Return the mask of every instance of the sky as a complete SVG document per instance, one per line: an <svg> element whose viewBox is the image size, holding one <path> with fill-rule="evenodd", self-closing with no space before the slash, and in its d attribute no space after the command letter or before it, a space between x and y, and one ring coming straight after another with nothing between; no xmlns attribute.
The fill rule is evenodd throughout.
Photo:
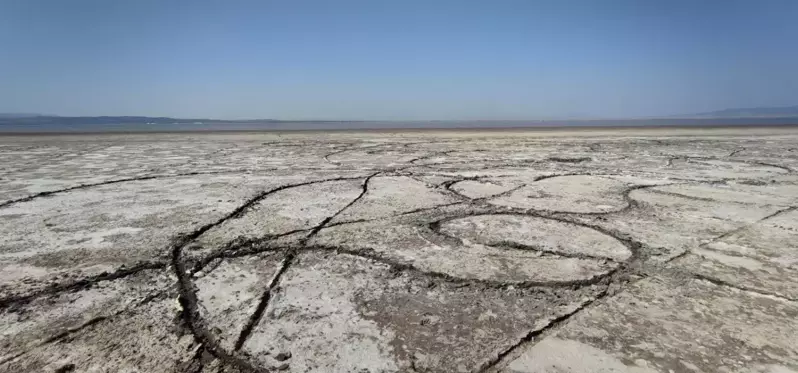
<svg viewBox="0 0 798 373"><path fill-rule="evenodd" d="M696 113L727 108L798 105L798 1L794 0L436 0L285 0L281 1L41 0L0 0L0 112L70 115L133 115L236 119L255 118L295 119L458 120L642 117Z"/></svg>

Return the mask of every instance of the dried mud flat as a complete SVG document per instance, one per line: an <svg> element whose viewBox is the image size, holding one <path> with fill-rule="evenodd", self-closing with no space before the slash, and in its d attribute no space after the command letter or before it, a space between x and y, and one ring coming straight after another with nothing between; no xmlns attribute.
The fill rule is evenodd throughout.
<svg viewBox="0 0 798 373"><path fill-rule="evenodd" d="M0 372L653 372L798 372L798 129L559 131L555 132L460 132L124 135L0 137Z"/></svg>

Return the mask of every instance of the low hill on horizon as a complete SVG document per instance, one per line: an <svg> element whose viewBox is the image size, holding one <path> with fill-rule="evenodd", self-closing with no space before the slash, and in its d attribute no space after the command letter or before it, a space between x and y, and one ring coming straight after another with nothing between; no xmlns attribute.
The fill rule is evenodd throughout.
<svg viewBox="0 0 798 373"><path fill-rule="evenodd" d="M741 118L764 117L793 117L798 116L798 105L794 106L774 107L731 108L709 112L696 114L696 116L701 117L730 118Z"/></svg>
<svg viewBox="0 0 798 373"><path fill-rule="evenodd" d="M136 116L64 116L27 113L0 113L0 125L7 124L21 125L28 124L62 124L66 125L75 124L134 124L138 123L155 124L187 124L200 122L207 123L308 123L377 122L517 122L588 122L598 120L654 120L676 118L762 118L766 117L793 118L798 118L798 105L794 106L770 107L732 108L708 112L664 117L624 118L591 118L575 119L563 118L559 119L553 118L548 119L532 118L525 120L427 120L340 120L291 120L269 119L221 119Z"/></svg>

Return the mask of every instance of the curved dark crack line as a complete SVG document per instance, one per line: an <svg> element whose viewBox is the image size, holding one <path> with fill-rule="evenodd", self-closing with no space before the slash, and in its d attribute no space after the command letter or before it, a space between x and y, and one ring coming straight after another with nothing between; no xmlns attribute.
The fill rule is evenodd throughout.
<svg viewBox="0 0 798 373"><path fill-rule="evenodd" d="M365 178L362 184L362 189L359 195L347 204L332 215L327 217L321 222L316 226L312 228L310 232L306 237L301 240L301 243L304 244L308 240L314 236L330 222L346 210L362 199L368 192L368 188L370 180L380 174L382 172L377 172L370 175Z"/></svg>
<svg viewBox="0 0 798 373"><path fill-rule="evenodd" d="M329 157L335 155L341 154L348 151L365 150L383 146L391 144L389 143L385 143L381 144L377 144L366 146L350 146L343 149L337 150L327 154L323 157L327 162L336 165L341 165L341 162L335 162L330 160Z"/></svg>
<svg viewBox="0 0 798 373"><path fill-rule="evenodd" d="M410 160L406 163L414 164L414 165L419 161L429 159L434 157L447 155L450 153L455 152L455 150L449 150L447 151L439 151L435 152L419 157Z"/></svg>
<svg viewBox="0 0 798 373"><path fill-rule="evenodd" d="M745 150L745 148L739 148L734 150L727 155L728 157L732 157L741 152Z"/></svg>
<svg viewBox="0 0 798 373"><path fill-rule="evenodd" d="M185 238L178 239L172 247L172 265L178 280L177 282L179 294L178 301L182 309L180 316L184 325L189 329L193 336L196 343L202 345L212 355L226 364L232 365L246 372L268 372L268 370L258 367L247 360L228 352L219 345L204 324L201 319L198 308L198 300L196 296L196 291L192 282L181 259L182 249L190 240ZM185 237L194 236L193 233ZM200 233L193 238L202 234Z"/></svg>
<svg viewBox="0 0 798 373"><path fill-rule="evenodd" d="M292 263L296 255L296 249L290 247L286 252L283 260L278 271L272 278L260 298L258 304L239 334L234 346L234 351L240 350L262 318L263 314L268 306L272 293L279 282L283 274L289 267ZM307 236L300 240L300 245L304 246L307 241L314 236L332 220L344 211L359 201L368 191L369 181L381 172L376 172L365 178L362 184L362 189L360 194L346 205L332 215L327 217L316 226L311 229Z"/></svg>
<svg viewBox="0 0 798 373"><path fill-rule="evenodd" d="M691 276L696 279L706 281L718 286L726 287L762 296L776 298L785 302L798 303L798 298L789 297L776 293L753 288L746 286L736 284L712 277L696 273L690 273Z"/></svg>
<svg viewBox="0 0 798 373"><path fill-rule="evenodd" d="M545 160L549 161L561 163L580 163L585 162L592 161L592 157L567 157L551 156L553 157L549 157Z"/></svg>
<svg viewBox="0 0 798 373"><path fill-rule="evenodd" d="M776 168L784 170L788 173L793 173L794 171L793 169L789 167L771 163L761 162L756 161L754 162L746 162L746 163L758 165L763 166Z"/></svg>
<svg viewBox="0 0 798 373"><path fill-rule="evenodd" d="M525 251L533 251L568 258L573 258L600 261L606 261L619 264L633 260L639 257L641 244L632 240L598 226L583 223L557 217L556 215L543 215L534 213L514 211L504 211L500 212L480 212L449 217L428 223L426 228L432 233L439 236L444 240L459 246L464 244L460 238L442 232L442 224L450 221L479 216L513 216L530 217L540 219L556 221L568 225L581 227L590 229L607 236L619 242L627 248L631 253L630 258L625 261L618 261L609 257L577 253L571 253L564 251L546 249L538 246L528 245L507 241L480 243L491 247L506 248Z"/></svg>
<svg viewBox="0 0 798 373"><path fill-rule="evenodd" d="M475 369L475 372L482 373L493 372L494 368L518 350L529 345L537 340L541 340L547 334L556 329L560 326L568 322L571 318L580 313L595 303L603 299L609 295L608 287L600 292L595 298L589 299L583 302L573 310L563 314L554 318L541 328L534 329L528 332L516 342L503 350L496 355L485 362Z"/></svg>
<svg viewBox="0 0 798 373"><path fill-rule="evenodd" d="M214 260L226 257L236 257L228 255L229 252L244 247L257 247L266 242L297 233L312 231L315 227L306 229L297 229L277 234L266 235L258 238L246 238L240 237L233 240L202 258L196 261L189 273L194 276ZM319 180L288 185L276 188L262 194L255 201L251 200L245 203L245 207L235 212L233 216L225 220L240 218L253 206L270 195L280 191L296 187L328 182L359 179L359 177L336 178ZM369 179L379 173L375 173L367 177ZM262 252L266 250L260 250L257 252Z"/></svg>
<svg viewBox="0 0 798 373"><path fill-rule="evenodd" d="M309 232L310 228L305 229L296 229L277 234L271 234L256 238L237 238L225 244L225 245L196 261L192 267L190 275L194 276L201 271L207 271L205 267L212 262L218 259L227 258L231 258L254 253L261 253L266 251L270 251L268 247L264 248L264 245L276 239L298 233ZM245 252L241 255L235 255L248 249L249 250L258 250L248 254Z"/></svg>
<svg viewBox="0 0 798 373"><path fill-rule="evenodd" d="M244 171L200 171L196 172L173 174L152 175L113 180L95 183L85 184L81 184L63 189L41 192L21 198L0 203L0 209L5 207L24 202L28 202L41 197L45 197L77 190L128 182L152 180L156 179L203 175L210 175L232 173L241 173Z"/></svg>
<svg viewBox="0 0 798 373"><path fill-rule="evenodd" d="M494 195L486 197L470 199L472 202L481 203L485 203L495 208L502 208L506 211L521 211L525 213L536 214L548 216L554 215L571 216L577 217L580 216L599 216L625 213L640 206L639 202L630 196L633 191L663 186L687 184L688 183L672 183L670 184L641 184L628 186L620 193L625 203L623 207L612 210L604 211L582 212L529 208L525 209L509 206L502 206L492 204L487 200L508 195L529 185L523 184L504 192ZM596 175L579 173L581 174L569 174L547 175L540 180L564 176L587 176L602 177L606 178L606 175Z"/></svg>
<svg viewBox="0 0 798 373"><path fill-rule="evenodd" d="M766 204L745 201L739 200L732 200L724 201L706 197L695 196L674 192L665 191L657 189L652 189L648 192L657 194L670 196L679 198L697 201L707 202L724 203L729 203L747 205L764 205ZM688 183L676 183L672 184L663 184L655 185L652 187L659 187L677 185L685 185Z"/></svg>
<svg viewBox="0 0 798 373"><path fill-rule="evenodd" d="M299 233L309 232L314 228L307 228L305 229L297 229L274 235L268 235L257 238L251 238L231 241L222 248L197 261L191 271L192 276L196 276L199 272L207 270L204 268L216 259L231 258L235 258L254 255L266 252L282 250L288 247L284 244L273 246L274 240L279 238ZM339 226L372 222L391 219L399 217L431 211L450 206L460 205L465 202L453 202L450 203L415 209L384 217L369 219L359 219L342 221L329 223L319 229L319 232Z"/></svg>
<svg viewBox="0 0 798 373"><path fill-rule="evenodd" d="M375 250L370 248L353 249L335 246L315 245L309 245L297 248L298 252L309 251L326 251L358 257L386 265L399 272L408 272L420 276L440 279L450 283L469 286L474 285L500 289L512 288L561 288L574 289L603 283L618 270L618 268L610 269L603 273L584 279L561 281L508 281L464 278L453 276L447 273L421 269L411 263L403 262L385 257Z"/></svg>
<svg viewBox="0 0 798 373"><path fill-rule="evenodd" d="M349 177L340 177L285 185L260 193L247 201L223 217L211 223L202 226L194 231L176 237L170 247L171 259L171 264L177 279L177 284L179 293L178 301L182 309L180 316L185 326L191 331L196 343L204 346L209 353L225 364L229 364L247 372L267 372L270 370L257 366L248 360L226 350L219 345L204 323L198 308L199 302L196 295L196 289L192 279L192 272L186 268L186 264L181 257L183 248L211 229L224 223L229 220L242 216L253 206L269 196L280 191L301 186L333 181L360 179ZM286 255L290 264L290 250Z"/></svg>
<svg viewBox="0 0 798 373"><path fill-rule="evenodd" d="M486 246L498 248L504 248L510 250L529 251L557 257L588 260L599 261L606 261L614 263L620 263L611 257L593 255L581 253L575 253L553 250L538 246L522 244L510 241L500 241L498 242L491 242L483 244Z"/></svg>
<svg viewBox="0 0 798 373"><path fill-rule="evenodd" d="M515 210L511 209L509 210L478 212L451 216L428 223L427 228L436 233L445 237L451 237L440 231L442 224L451 221L476 216L500 215L515 216L525 216L556 221L568 225L576 226L591 229L602 234L613 238L623 244L631 253L630 258L625 261L626 263L640 259L642 253L641 249L643 245L624 234L610 230L600 226L571 220L561 216L557 213L551 214L540 213L540 211Z"/></svg>
<svg viewBox="0 0 798 373"><path fill-rule="evenodd" d="M352 148L347 146L340 150L337 150L327 154L323 156L323 159L327 162L336 165L340 165L340 163L334 162L329 159L330 156L336 155L344 152Z"/></svg>
<svg viewBox="0 0 798 373"><path fill-rule="evenodd" d="M162 299L167 295L166 291L160 290L146 296L141 300L132 305L130 305L109 315L97 316L75 327L68 328L48 338L26 350L0 360L1 365L11 362L23 356L37 348L54 343L59 342L69 337L95 325L114 319L119 316L132 311L136 308L142 306L155 300Z"/></svg>
<svg viewBox="0 0 798 373"><path fill-rule="evenodd" d="M145 270L156 270L166 268L167 263L162 261L156 261L154 262L143 262L136 264L131 267L124 267L110 273L103 273L78 280L57 284L22 295L16 295L10 296L0 299L0 310L10 307L19 307L39 297L56 295L64 292L77 291L87 289L100 282L111 281L133 275Z"/></svg>
<svg viewBox="0 0 798 373"><path fill-rule="evenodd" d="M444 190L448 194L462 201L473 201L476 199L465 195L454 189L453 190L453 186L458 183L465 181L479 181L482 179L479 177L462 177L451 180L448 180L440 184L440 189Z"/></svg>
<svg viewBox="0 0 798 373"><path fill-rule="evenodd" d="M268 306L271 295L283 274L291 264L295 256L294 250L289 250L284 257L277 272L273 276L267 285L267 287L261 296L255 310L250 316L247 322L242 329L234 345L234 351L239 351L247 340L253 330L258 324L261 321L263 314Z"/></svg>
<svg viewBox="0 0 798 373"><path fill-rule="evenodd" d="M705 156L701 157L697 156L685 156L679 157L688 161L695 160L699 161L696 163L706 163L700 161L709 161L713 160L726 162L735 163L745 164L751 166L762 166L780 169L788 173L792 173L795 171L788 167L781 165L770 163L758 161L738 160L740 159L731 160L725 159L722 157L709 157Z"/></svg>
<svg viewBox="0 0 798 373"><path fill-rule="evenodd" d="M716 249L710 246L713 243L748 229L755 225L777 216L796 210L798 206L792 206L778 210L752 223L743 225L737 228L730 230L699 245L699 249L720 253L725 255L758 260L762 260L754 256L747 255L740 253L727 251ZM688 249L666 261L668 263L676 260L689 254L698 255L692 250Z"/></svg>
<svg viewBox="0 0 798 373"><path fill-rule="evenodd" d="M515 343L511 345L479 366L475 371L479 373L497 372L500 367L506 366L512 359L517 357L524 348L529 348L570 321L573 317L597 305L615 293L611 291L613 285L619 285L621 289L648 277L640 268L647 259L642 249L643 244L632 239L598 226L587 224L572 222L566 219L550 215L548 218L563 222L585 226L616 238L630 249L632 256L624 262L620 263L616 269L597 283L606 286L596 297L587 300L572 311L559 316L547 323L544 327L531 330Z"/></svg>
<svg viewBox="0 0 798 373"><path fill-rule="evenodd" d="M225 216L212 223L203 226L190 233L178 236L170 247L171 257L171 263L176 276L179 293L178 301L182 308L181 317L184 323L192 333L196 343L204 345L209 353L226 364L230 364L244 371L253 372L266 372L269 370L253 364L248 360L226 350L220 346L204 324L198 308L199 302L196 295L196 289L193 283L191 271L186 268L185 263L182 259L182 252L183 248L209 230L229 220L242 216L253 206L262 200L273 194L286 189L319 183L334 181L359 179L360 178L344 177L335 178L284 185L261 193L247 201ZM260 316L267 306L271 291L267 291L261 298L255 313L250 319L251 324L247 330L246 325L239 338L241 342L236 341L242 345L259 319L257 310L260 309ZM278 283L279 277L290 265L296 251L289 248L286 252L282 269L273 280L269 290ZM372 173L367 180L376 175ZM324 222L318 226L323 226Z"/></svg>

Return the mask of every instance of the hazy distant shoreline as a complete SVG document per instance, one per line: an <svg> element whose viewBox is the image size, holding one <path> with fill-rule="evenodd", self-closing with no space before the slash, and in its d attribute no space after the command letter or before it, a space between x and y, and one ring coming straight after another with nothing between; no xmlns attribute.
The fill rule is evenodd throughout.
<svg viewBox="0 0 798 373"><path fill-rule="evenodd" d="M470 131L484 131L524 130L543 131L570 130L640 129L653 128L700 128L791 127L798 126L798 117L792 118L730 118L614 120L549 121L469 121L387 122L233 122L157 124L137 123L45 125L27 124L22 125L6 124L0 125L0 134L5 135L65 134L140 133L192 133L215 132L254 132L333 131L337 132L354 131L378 132L383 131L445 131L449 130Z"/></svg>
<svg viewBox="0 0 798 373"><path fill-rule="evenodd" d="M35 114L0 113L0 133L149 133L172 132L311 131L381 130L512 129L610 128L661 127L792 126L798 124L798 106L779 107L737 108L687 115L661 117L552 119L500 120L302 120L262 119L236 120L222 119L137 116L66 116Z"/></svg>

